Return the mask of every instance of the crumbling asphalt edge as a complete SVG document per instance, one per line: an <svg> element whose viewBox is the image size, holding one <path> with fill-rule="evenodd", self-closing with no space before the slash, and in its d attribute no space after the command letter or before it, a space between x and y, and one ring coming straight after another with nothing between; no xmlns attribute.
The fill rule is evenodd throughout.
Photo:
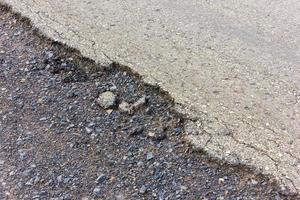
<svg viewBox="0 0 300 200"><path fill-rule="evenodd" d="M207 154L211 159L224 164L237 166L251 170L258 174L262 174L272 180L277 182L281 190L284 195L299 195L298 187L294 185L293 181L288 179L283 181L269 174L264 172L264 170L257 168L246 162L239 159L233 155L227 152L214 152L216 151L207 145L211 142L213 132L214 130L206 126L206 122L212 124L216 124L220 123L218 119L209 118L207 114L196 111L192 108L188 108L181 104L175 103L175 111L179 113L183 118L185 122L185 130L186 134L184 138L185 141L191 144L192 148L196 151ZM30 23L36 30L37 34L46 39L49 39L67 46L70 49L80 52L82 56L93 61L102 66L107 66L112 64L116 64L122 68L122 69L139 76L139 75L130 65L126 66L118 61L111 58L104 52L97 49L95 41L83 38L73 30L66 30L70 32L81 41L77 47L73 45L67 40L64 37L62 32L59 32L48 25L46 21L41 24L35 24L31 19L30 21L31 16L25 14L20 10L16 10L6 3L0 2L0 6L8 9L22 19ZM224 135L225 141L230 141L230 144L234 143L237 145L246 145L248 149L261 153L265 158L272 160L277 168L276 161L266 153L235 139L225 124L224 131L229 133ZM154 79L145 78L140 76L146 84L149 84L160 88L163 93L168 94L170 98L172 98L169 93L161 88ZM78 47L87 44L94 47L91 52L84 51L80 51ZM42 14L34 11L28 6L24 5L22 9L27 9L31 10L31 13L35 13L38 17ZM55 23L62 28L62 24L49 18L51 23ZM224 124L220 125L224 127ZM63 28L59 30L64 30Z"/></svg>

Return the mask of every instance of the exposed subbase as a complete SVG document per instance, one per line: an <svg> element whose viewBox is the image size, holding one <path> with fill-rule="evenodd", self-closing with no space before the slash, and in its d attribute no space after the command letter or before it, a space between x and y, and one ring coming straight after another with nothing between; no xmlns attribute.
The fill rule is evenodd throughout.
<svg viewBox="0 0 300 200"><path fill-rule="evenodd" d="M78 52L43 37L33 28L28 21L12 13L6 7L1 7L0 12L0 168L0 199L171 199L293 199L297 197L284 196L280 193L276 183L241 166L231 166L215 161L211 161L205 154L193 151L182 139L184 132L183 125L184 119L174 111L172 99L157 87L145 84L139 76L116 64L101 66L81 56Z"/></svg>

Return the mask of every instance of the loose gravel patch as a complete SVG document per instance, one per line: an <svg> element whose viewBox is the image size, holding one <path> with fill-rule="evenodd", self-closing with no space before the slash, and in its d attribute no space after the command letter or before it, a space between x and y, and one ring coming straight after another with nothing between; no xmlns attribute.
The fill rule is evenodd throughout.
<svg viewBox="0 0 300 200"><path fill-rule="evenodd" d="M138 76L115 64L108 66L100 66L89 60L81 57L79 53L64 46L39 36L27 21L14 15L3 7L0 7L0 146L0 199L161 199L293 199L298 197L282 196L276 185L265 177L258 175L243 167L235 167L212 161L205 155L192 151L188 145L183 142L183 119L173 109L173 100L157 87L144 84Z"/></svg>

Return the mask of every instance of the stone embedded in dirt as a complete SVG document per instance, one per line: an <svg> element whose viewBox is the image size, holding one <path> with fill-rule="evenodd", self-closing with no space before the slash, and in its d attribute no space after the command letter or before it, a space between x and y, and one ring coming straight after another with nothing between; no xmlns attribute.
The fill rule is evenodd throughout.
<svg viewBox="0 0 300 200"><path fill-rule="evenodd" d="M55 54L51 51L45 51L46 58L48 59L52 59L54 55Z"/></svg>
<svg viewBox="0 0 300 200"><path fill-rule="evenodd" d="M21 160L23 161L27 158L27 154L25 150L23 149L19 149L18 152Z"/></svg>
<svg viewBox="0 0 300 200"><path fill-rule="evenodd" d="M98 136L98 134L94 133L93 132L90 136L91 139L93 140L97 138Z"/></svg>
<svg viewBox="0 0 300 200"><path fill-rule="evenodd" d="M86 132L89 134L91 134L93 130L91 128L87 127L85 127Z"/></svg>
<svg viewBox="0 0 300 200"><path fill-rule="evenodd" d="M98 186L94 188L93 193L95 196L99 196L101 193L101 188Z"/></svg>
<svg viewBox="0 0 300 200"><path fill-rule="evenodd" d="M103 183L107 178L105 174L100 174L102 175L98 176L97 180L96 178L96 183Z"/></svg>
<svg viewBox="0 0 300 200"><path fill-rule="evenodd" d="M144 130L144 127L143 126L140 126L133 128L129 134L131 136L142 134Z"/></svg>
<svg viewBox="0 0 300 200"><path fill-rule="evenodd" d="M139 192L142 194L144 194L147 190L146 186L144 185L140 188Z"/></svg>
<svg viewBox="0 0 300 200"><path fill-rule="evenodd" d="M110 109L106 110L107 113L110 114L113 112L113 109Z"/></svg>
<svg viewBox="0 0 300 200"><path fill-rule="evenodd" d="M110 92L111 90L112 92L117 90L117 87L114 85L113 85L109 88Z"/></svg>
<svg viewBox="0 0 300 200"><path fill-rule="evenodd" d="M127 102L123 101L119 104L119 110L124 113L131 113L132 110L131 109L130 103L129 105Z"/></svg>
<svg viewBox="0 0 300 200"><path fill-rule="evenodd" d="M219 185L224 184L225 180L224 178L219 178L218 183L221 184Z"/></svg>
<svg viewBox="0 0 300 200"><path fill-rule="evenodd" d="M152 139L152 140L159 141L166 139L167 136L165 132L163 131L154 132L150 131L149 133L148 131L148 137Z"/></svg>
<svg viewBox="0 0 300 200"><path fill-rule="evenodd" d="M148 152L146 156L146 159L149 160L153 159L154 157L153 153L152 152Z"/></svg>
<svg viewBox="0 0 300 200"><path fill-rule="evenodd" d="M132 106L133 109L136 110L143 106L147 103L147 98L144 94L144 96L137 100Z"/></svg>
<svg viewBox="0 0 300 200"><path fill-rule="evenodd" d="M153 136L154 138L156 134L154 132L150 132L149 131L148 136L152 138Z"/></svg>
<svg viewBox="0 0 300 200"><path fill-rule="evenodd" d="M111 92L107 91L108 92L101 93L98 98L97 101L98 105L105 109L111 108L111 107L115 106L116 102L116 98L117 99L115 94Z"/></svg>
<svg viewBox="0 0 300 200"><path fill-rule="evenodd" d="M58 183L61 183L63 180L63 176L61 175L60 174L57 178Z"/></svg>

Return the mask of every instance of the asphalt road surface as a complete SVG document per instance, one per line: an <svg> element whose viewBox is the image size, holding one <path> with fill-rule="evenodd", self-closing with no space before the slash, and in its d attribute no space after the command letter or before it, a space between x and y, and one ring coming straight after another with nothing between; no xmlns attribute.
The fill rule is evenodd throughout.
<svg viewBox="0 0 300 200"><path fill-rule="evenodd" d="M299 114L300 56L300 0L266 1L242 0L238 1L156 0L131 1L127 0L106 1L90 0L46 0L42 1L28 0L1 0L1 2L11 5L14 10L31 19L36 27L49 37L63 42L80 50L83 55L93 59L102 64L106 64L114 61L128 66L143 76L146 82L159 85L173 96L179 110L194 120L188 127L195 127L187 138L195 147L205 151L214 158L223 159L228 162L245 164L265 174L269 174L294 192L300 189L300 118Z"/></svg>

